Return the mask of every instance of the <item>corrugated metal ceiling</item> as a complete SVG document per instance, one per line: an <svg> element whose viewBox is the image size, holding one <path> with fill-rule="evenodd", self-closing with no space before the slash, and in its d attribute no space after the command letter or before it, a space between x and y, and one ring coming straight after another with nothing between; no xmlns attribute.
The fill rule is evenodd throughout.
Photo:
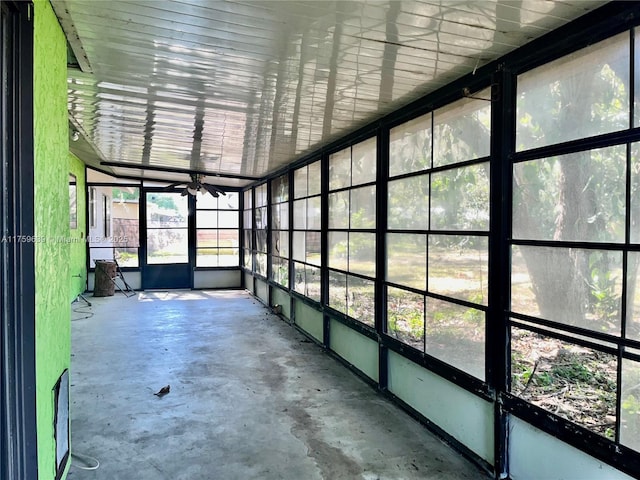
<svg viewBox="0 0 640 480"><path fill-rule="evenodd" d="M54 6L80 67L69 67L68 102L71 125L82 133L82 139L71 143L71 149L89 164L98 165L100 161L122 164L126 167L100 166L109 173L159 179L185 179L172 171L197 171L219 176L213 184L241 187L284 166L304 154L330 142L568 22L607 2L597 1L558 2L534 0L506 1L368 1L346 2L322 1L140 1L52 0Z"/></svg>

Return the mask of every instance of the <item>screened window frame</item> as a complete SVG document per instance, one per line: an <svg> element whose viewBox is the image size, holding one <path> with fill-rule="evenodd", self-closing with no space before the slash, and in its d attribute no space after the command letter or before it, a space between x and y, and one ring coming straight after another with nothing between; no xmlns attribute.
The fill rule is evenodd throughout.
<svg viewBox="0 0 640 480"><path fill-rule="evenodd" d="M322 281L326 291L323 298L324 308L336 316L348 319L350 324L368 330L368 334L374 332L376 327L379 307L376 301L380 275L378 260L380 246L378 237L380 212L379 205L379 177L380 155L378 137L379 133L362 135L336 149L327 152L325 157L327 177L326 182L327 188L326 199L326 227L327 237L330 238L332 233L341 233L347 235L347 244L346 269L338 268L330 265L331 258L329 240L327 240L326 255L323 255L323 265L326 265L326 273ZM350 254L351 233L372 235L375 243L375 252L373 256L374 275L352 271L349 266ZM376 226L372 228L351 228L353 202L351 195L352 191L371 187L375 188L374 212ZM349 280L350 276L356 281L369 283L374 294L373 307L373 318L368 323L353 316L349 301ZM375 165L376 173L373 180L353 183L353 148L376 140L376 161ZM335 188L330 187L330 162L332 156L341 154L349 149L350 160L349 177L348 185L342 185ZM331 217L330 198L332 194L349 193L348 227L331 227ZM344 276L345 280L345 311L339 310L332 305L331 297L332 293L331 282L335 275Z"/></svg>
<svg viewBox="0 0 640 480"><path fill-rule="evenodd" d="M483 238L487 241L485 279L487 283L490 275L489 244L492 232L490 223L491 214L487 220L487 228L483 230L465 229L447 229L433 227L432 203L433 193L433 175L486 164L491 171L496 154L489 149L488 155L480 155L470 159L449 163L434 165L436 116L439 110L446 110L464 101L466 97L462 96L392 124L383 133L387 145L384 186L384 196L389 200L391 182L426 177L429 188L426 212L428 217L426 228L401 228L388 225L390 212L389 204L383 213L385 217L384 242L384 273L381 277L384 290L383 326L381 334L399 346L401 350L411 349L414 358L425 354L430 360L442 365L437 369L446 372L444 377L449 377L451 372L457 371L470 378L471 385L477 381L487 386L491 373L488 342L489 330L489 292L486 286L484 304L436 292L429 285L429 245L431 237L440 236L450 237L461 236ZM482 312L484 325L483 360L482 375L477 375L441 357L430 353L427 345L428 299L438 302L447 302L456 308L463 307ZM401 283L389 279L389 257L388 252L390 235L417 235L424 238L424 267L425 285L421 288ZM416 121L422 118L427 118L423 128L428 130L429 152L428 165L410 171L406 170L392 174L393 167L391 158L392 130L410 124L416 132ZM422 298L422 328L420 349L416 340L403 339L390 331L390 305L392 292L398 291ZM479 107L484 101L490 104L495 94L490 90L489 96L470 95L471 99L476 101ZM490 172L486 179L489 190L486 209L490 213L492 182ZM486 93L487 85L477 84L474 89ZM491 124L488 133L488 141L491 146L493 129Z"/></svg>
<svg viewBox="0 0 640 480"><path fill-rule="evenodd" d="M270 266L268 270L269 274L269 280L286 289L290 289L291 279L291 266L290 261L292 253L291 250L291 229L290 225L291 219L291 176L288 172L269 180L270 189L268 206L269 220L268 236L272 238L269 245L269 250L268 261ZM288 256L279 255L275 253L282 232L286 232L286 247ZM276 224L274 217L276 210L278 210L278 216L283 216L281 209L284 205L286 220L286 228L275 228ZM286 198L278 201L274 198L277 194L274 188L280 182L286 183ZM275 272L280 266L284 266L286 273L286 282L280 281L279 274ZM274 242L276 233L278 236L278 242ZM279 225L282 226L282 218Z"/></svg>
<svg viewBox="0 0 640 480"><path fill-rule="evenodd" d="M375 329L360 323L328 306L328 254L326 240L323 249L323 301L316 307L324 314L325 336L321 343L330 349L327 331L329 320L335 320L379 343L380 357L378 387L385 390L388 380L385 352L392 351L437 374L477 396L498 405L494 421L495 443L494 454L496 474L507 472L509 416L517 417L608 464L632 475L640 475L640 454L620 444L610 441L575 424L513 396L507 389L510 378L507 344L512 323L508 317L510 278L509 259L511 244L512 163L538 158L549 152L558 154L616 144L623 144L640 141L640 128L636 127L592 137L519 152L515 152L516 112L515 76L597 42L638 26L640 16L630 16L627 11L640 8L609 4L598 10L500 59L459 80L453 82L426 97L367 126L326 147L321 151L323 166L323 185L322 202L325 207L322 234L328 234L328 156L369 137L374 130L378 146L378 173L375 181L378 211L376 222L376 311ZM385 256L380 253L386 251L386 203L388 172L381 171L381 166L388 166L389 129L485 88L492 87L490 100L496 107L491 115L490 190L490 224L488 233L484 233L489 239L489 303L486 307L486 380L482 381L439 360L420 353L384 333L386 326L386 312L378 307L385 304L386 274L381 274L386 264ZM640 360L640 349L634 340L625 345L622 357ZM536 325L526 324L525 328L538 329L548 335L550 325L541 320ZM559 339L568 331L570 340L583 332L565 328L566 332L554 333ZM289 171L313 160L309 156L289 167ZM631 78L631 88L638 91L638 78ZM638 252L640 247L634 243L628 251ZM633 95L630 104L631 111L636 107ZM425 172L406 173L407 178ZM483 159L474 159L470 163L481 163ZM313 152L314 160L319 152ZM449 169L448 165L437 168Z"/></svg>
<svg viewBox="0 0 640 480"><path fill-rule="evenodd" d="M325 160L316 156L302 166L291 169L291 190L290 207L291 215L289 220L290 242L290 287L292 293L314 303L322 303L324 288L323 274L324 270L323 266L327 256L322 252L322 228L325 212L323 200L325 196L323 192L323 173ZM307 217L305 221L305 228L296 228L296 202L304 201L308 211L309 199L318 199L320 207L319 216L319 227L310 230ZM317 234L320 245L319 262L315 264L307 261L307 245L306 238L308 233ZM319 287L319 291L317 297L311 297L308 293L307 269L312 272L317 272ZM296 233L305 235L305 260L297 259L294 253L296 246L295 239ZM306 169L305 178L306 184L303 195L296 196L296 172ZM317 180L319 189L310 193L310 184L309 175L311 166L315 166L313 171L318 170L320 174ZM296 289L298 274L297 265L302 266L304 278L304 293Z"/></svg>
<svg viewBox="0 0 640 480"><path fill-rule="evenodd" d="M87 194L87 208L89 215L87 218L87 224L89 228L87 235L86 247L87 257L87 267L89 272L95 272L95 266L91 260L91 251L105 251L105 256L101 257L97 257L97 259L112 259L114 249L119 249L136 250L136 265L128 265L120 264L119 267L124 271L139 271L141 267L141 239L142 233L140 229L140 203L138 203L138 213L139 233L138 238L134 239L127 238L126 244L122 244L123 242L116 246L102 246L98 245L92 246L90 229L98 227L97 216L98 209L104 213L103 194L98 195L98 188L134 188L138 190L139 196L142 191L142 186L140 182L135 183L129 178L123 177L121 183L91 182L87 181L85 187ZM95 196L94 208L95 220L95 224L91 226L89 219L92 210L89 201L89 195L93 189ZM102 218L103 224L106 219ZM111 197L111 204L113 201L113 197ZM90 171L87 167L86 171Z"/></svg>
<svg viewBox="0 0 640 480"><path fill-rule="evenodd" d="M640 451L633 450L621 442L622 364L625 360L640 363L640 340L626 338L628 253L640 250L640 243L631 242L630 237L632 149L634 144L640 144L640 133L634 123L634 117L639 92L635 89L640 69L634 44L639 28L630 27L626 30L630 55L629 60L630 68L628 108L629 122L628 128L602 134L516 151L516 131L513 132L514 141L509 163L510 173L509 183L513 181L515 166L526 162L548 159L564 155L583 153L614 146L625 146L626 168L625 191L625 226L624 241L569 240L513 238L513 225L509 224L508 246L511 251L515 247L543 247L557 249L582 249L593 251L619 252L622 256L621 269L620 336L559 322L555 320L514 312L509 301L504 322L509 342L509 354L506 359L508 372L512 369L511 329L516 328L616 357L615 428L614 439L608 438L586 427L557 415L542 407L535 406L510 390L513 382L509 372L507 388L503 395L508 410L534 424L540 423L543 428L553 429L554 422L562 424L567 433L563 439L600 458L606 457L609 463L613 457L625 457L637 459L633 462L640 467ZM514 94L517 87L517 76L527 73L535 68L562 58L574 52L568 51L557 55L544 62L513 72ZM513 192L510 190L508 215L512 217ZM593 43L607 40L623 32L616 32ZM517 100L514 95L513 122L517 121L515 104ZM585 47L579 46L572 51L577 52ZM636 466L636 473L640 471Z"/></svg>
<svg viewBox="0 0 640 480"><path fill-rule="evenodd" d="M238 196L238 207L234 209L226 208L220 208L218 203L218 208L200 207L196 198L195 211L195 236L194 240L195 256L195 266L196 270L226 269L231 268L237 268L241 266L241 259L242 241L241 237L243 234L242 222L240 217L243 211L241 207L241 198L243 192L232 192ZM198 231L217 231L217 238L219 244L219 231L236 231L238 236L238 245L235 247L203 247L198 247ZM232 265L217 265L213 266L207 265L198 265L198 250L215 250L219 252L222 249L235 249L236 263ZM215 228L209 227L198 227L198 212L215 212L217 219ZM220 212L235 212L237 217L237 227L220 227ZM225 197L221 196L215 199L219 202Z"/></svg>

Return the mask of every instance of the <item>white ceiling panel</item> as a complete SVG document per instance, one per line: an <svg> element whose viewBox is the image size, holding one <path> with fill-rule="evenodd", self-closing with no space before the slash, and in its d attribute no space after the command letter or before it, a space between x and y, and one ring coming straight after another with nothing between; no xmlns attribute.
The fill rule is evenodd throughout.
<svg viewBox="0 0 640 480"><path fill-rule="evenodd" d="M412 101L607 2L599 1L560 2L539 0L505 1L275 1L169 0L139 1L51 0L81 68L69 68L68 101L71 128L82 133L82 140L71 144L72 151L89 163L112 173L151 179L182 179L178 171L199 171L211 175L219 185L241 187L278 169L317 148Z"/></svg>

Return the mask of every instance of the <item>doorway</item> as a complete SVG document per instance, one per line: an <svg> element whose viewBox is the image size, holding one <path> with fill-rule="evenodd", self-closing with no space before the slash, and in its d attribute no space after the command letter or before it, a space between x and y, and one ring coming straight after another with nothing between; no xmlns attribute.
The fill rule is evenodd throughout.
<svg viewBox="0 0 640 480"><path fill-rule="evenodd" d="M143 224L141 230L143 234L142 263L142 289L158 289L193 288L193 253L190 247L191 229L190 225L192 221L189 214L191 200L189 195L184 195L180 192L144 189L142 197Z"/></svg>

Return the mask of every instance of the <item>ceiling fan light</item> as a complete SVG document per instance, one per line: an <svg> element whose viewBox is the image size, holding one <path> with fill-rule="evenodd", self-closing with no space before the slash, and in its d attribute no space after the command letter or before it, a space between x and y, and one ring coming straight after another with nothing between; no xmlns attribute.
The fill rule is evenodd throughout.
<svg viewBox="0 0 640 480"><path fill-rule="evenodd" d="M196 195L198 190L194 188L190 185L187 188L188 193L195 196Z"/></svg>

